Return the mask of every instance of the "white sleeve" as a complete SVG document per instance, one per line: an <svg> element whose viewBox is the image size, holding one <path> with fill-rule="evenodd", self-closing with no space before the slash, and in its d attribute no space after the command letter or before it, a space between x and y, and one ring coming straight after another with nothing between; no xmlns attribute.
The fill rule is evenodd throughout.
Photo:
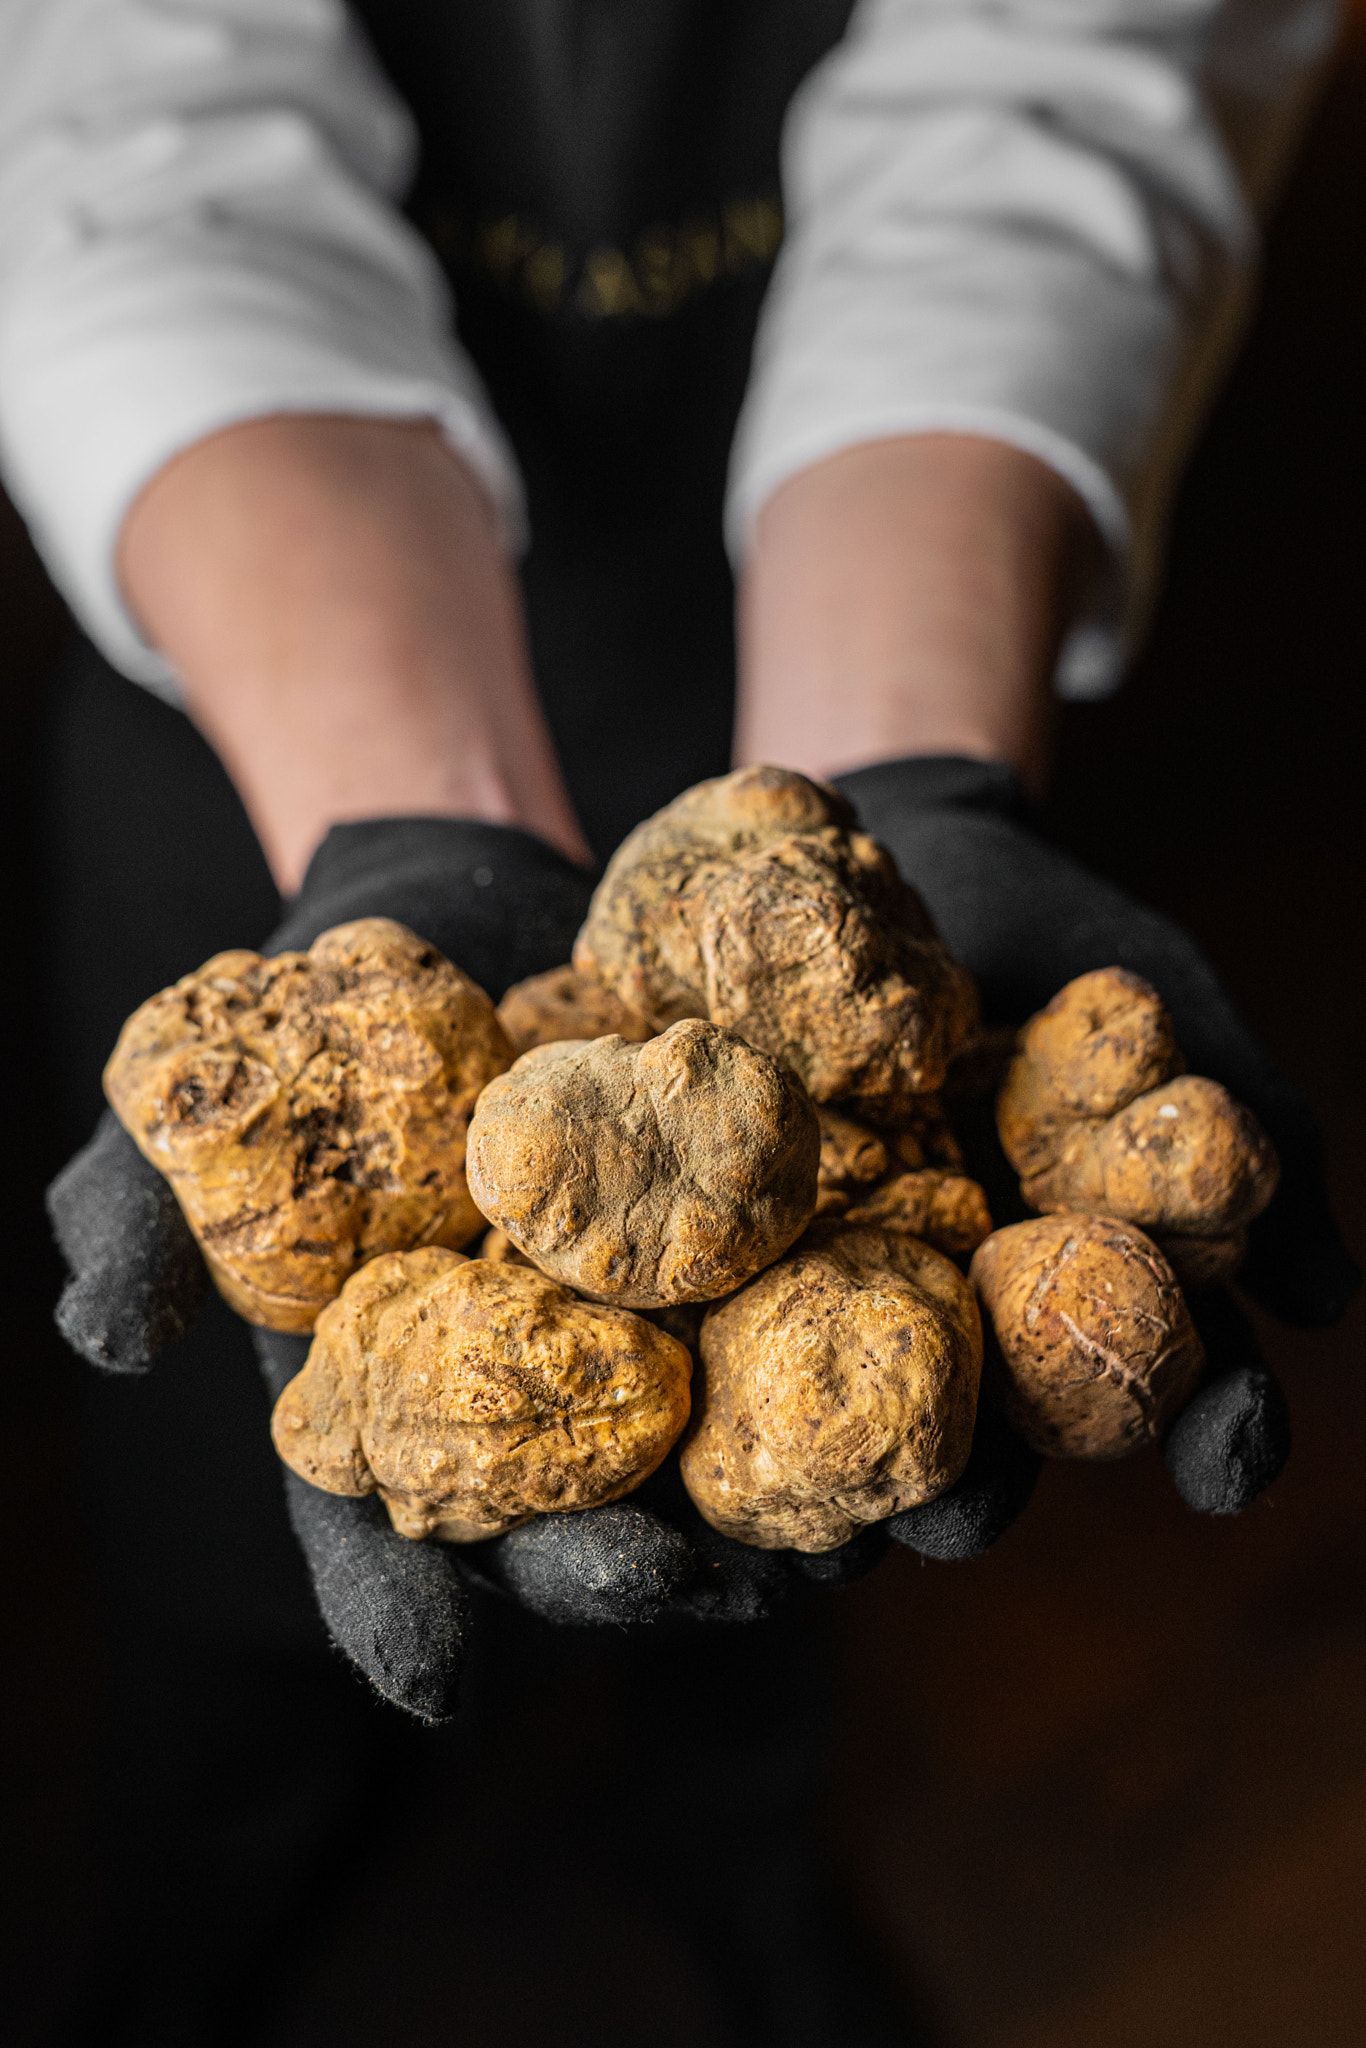
<svg viewBox="0 0 1366 2048"><path fill-rule="evenodd" d="M1099 695L1112 686L1151 599L1172 478L1239 327L1255 253L1257 210L1273 187L1337 24L1338 0L858 0L846 38L804 83L789 112L783 162L788 234L761 322L751 381L733 452L727 521L732 557L742 559L759 507L788 476L839 449L885 436L938 430L982 434L1033 452L1075 486L1108 544L1111 571L1064 653L1058 684L1067 695Z"/></svg>
<svg viewBox="0 0 1366 2048"><path fill-rule="evenodd" d="M411 121L369 57L340 0L0 0L0 453L7 481L58 585L95 641L122 671L173 695L169 668L141 639L118 589L113 559L121 522L138 489L176 452L232 422L282 411L435 418L487 488L511 544L520 537L523 504L515 466L472 366L451 337L451 309L436 259L396 209L416 156Z"/></svg>

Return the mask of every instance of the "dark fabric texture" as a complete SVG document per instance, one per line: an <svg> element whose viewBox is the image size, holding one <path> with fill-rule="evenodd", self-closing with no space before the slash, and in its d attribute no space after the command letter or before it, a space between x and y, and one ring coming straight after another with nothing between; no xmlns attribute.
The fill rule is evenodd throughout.
<svg viewBox="0 0 1366 2048"><path fill-rule="evenodd" d="M955 1485L935 1499L888 1519L887 1534L900 1544L938 1562L962 1562L981 1555L999 1539L1025 1509L1033 1492L1043 1460L1008 1427L998 1405L989 1372L984 1380L968 1463Z"/></svg>
<svg viewBox="0 0 1366 2048"><path fill-rule="evenodd" d="M1163 1446L1164 1463L1184 1502L1195 1511L1216 1514L1240 1513L1276 1479L1289 1457L1293 1437L1286 1399L1262 1352L1248 1319L1228 1292L1219 1288L1196 1297L1191 1308L1210 1362L1200 1389L1169 1430Z"/></svg>
<svg viewBox="0 0 1366 2048"><path fill-rule="evenodd" d="M146 1161L111 1112L104 1113L89 1145L73 1157L48 1190L47 1207L56 1240L71 1275L55 1311L57 1326L72 1349L90 1364L115 1372L145 1371L157 1354L182 1338L194 1323L208 1292L208 1275L196 1243L167 1181Z"/></svg>

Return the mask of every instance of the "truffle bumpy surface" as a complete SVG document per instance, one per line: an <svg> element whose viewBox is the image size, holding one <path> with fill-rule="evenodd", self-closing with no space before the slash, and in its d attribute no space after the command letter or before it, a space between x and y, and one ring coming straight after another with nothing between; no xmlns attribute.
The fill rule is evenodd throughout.
<svg viewBox="0 0 1366 2048"><path fill-rule="evenodd" d="M1147 982L1123 970L1107 968L1070 982L1024 1029L998 1101L999 1135L1030 1205L1045 1212L1084 1211L1126 1218L1153 1235L1186 1285L1197 1286L1232 1277L1245 1251L1247 1226L1272 1198L1279 1172L1275 1151L1256 1118L1217 1082L1186 1074L1161 997Z"/></svg>
<svg viewBox="0 0 1366 2048"><path fill-rule="evenodd" d="M376 1258L355 1275L321 1317L305 1367L283 1390L272 1419L273 1440L283 1461L312 1485L339 1495L379 1492L400 1535L464 1543L495 1535L540 1512L587 1509L627 1494L660 1463L687 1421L691 1362L687 1348L636 1315L579 1300L567 1288L525 1267L475 1260L434 1248Z"/></svg>
<svg viewBox="0 0 1366 2048"><path fill-rule="evenodd" d="M820 1139L815 1113L800 1084L784 1067L731 1032L699 1020L684 1020L643 1045L615 1037L534 1048L484 1091L470 1126L468 1165L471 1191L484 1215L539 1267L592 1298L648 1309L719 1297L740 1285L787 1249L814 1214Z"/></svg>
<svg viewBox="0 0 1366 2048"><path fill-rule="evenodd" d="M845 1542L861 1527L936 1497L960 1477L971 1447L982 1358L981 1323L971 1288L948 1260L912 1237L825 1221L815 1224L794 1251L707 1315L701 1338L702 1375L680 1464L689 1493L706 1519L726 1534L757 1547L822 1552Z"/></svg>
<svg viewBox="0 0 1366 2048"><path fill-rule="evenodd" d="M1205 1356L1173 1269L1155 1244L1133 1225L1108 1217L1057 1214L1004 1228L990 1236L972 1260L971 1276L989 1318L1004 1364L1004 1393L1008 1418L1027 1443L1046 1456L1113 1460L1161 1439L1167 1426L1195 1392Z"/></svg>
<svg viewBox="0 0 1366 2048"><path fill-rule="evenodd" d="M437 951L395 921L373 918L335 927L304 953L225 952L141 1006L125 1025L104 1076L107 1098L143 1153L168 1178L222 1295L249 1321L283 1331L305 1332L354 1270L378 1254L429 1243L459 1249L484 1227L465 1182L467 1120L481 1091L512 1055L488 996Z"/></svg>
<svg viewBox="0 0 1366 2048"><path fill-rule="evenodd" d="M615 1034L633 1042L643 1042L655 1033L649 1023L628 1009L598 979L567 964L516 984L507 991L496 1013L515 1053L520 1054L538 1045L570 1039L589 1039Z"/></svg>
<svg viewBox="0 0 1366 2048"><path fill-rule="evenodd" d="M617 850L596 892L574 951L574 966L609 986L619 1000L659 1028L685 1017L705 1017L734 1031L791 1067L818 1102L845 1101L877 1122L909 1114L917 1097L936 1087L976 1021L971 979L944 948L919 898L902 882L890 854L857 828L854 811L838 793L789 770L747 768L695 787L636 829Z"/></svg>

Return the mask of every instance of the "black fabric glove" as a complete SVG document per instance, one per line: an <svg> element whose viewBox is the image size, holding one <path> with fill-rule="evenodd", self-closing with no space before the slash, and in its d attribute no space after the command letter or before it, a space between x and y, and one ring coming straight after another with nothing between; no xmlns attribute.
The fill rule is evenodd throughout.
<svg viewBox="0 0 1366 2048"><path fill-rule="evenodd" d="M1041 837L1019 778L1005 765L940 756L890 763L834 778L868 830L892 851L905 878L919 891L949 947L977 978L986 1024L1020 1025L1077 975L1114 964L1136 972L1156 986L1172 1016L1176 1038L1192 1071L1220 1081L1261 1119L1278 1150L1283 1174L1272 1204L1254 1224L1239 1285L1282 1320L1300 1327L1327 1327L1344 1312L1362 1277L1340 1236L1326 1197L1320 1136L1306 1103L1242 1023L1209 964L1185 932L1073 860ZM1164 1459L1184 1500L1205 1512L1237 1513L1278 1474L1289 1451L1289 1421L1283 1397L1246 1321L1228 1295L1217 1289L1191 1303L1209 1358L1206 1380L1167 1436ZM938 1557L969 1555L993 1538L1025 1504L1037 1465L984 1400L969 1470L951 1493L888 1524L892 1536ZM971 1133L972 1164L986 1184L999 1222L1026 1213L991 1127Z"/></svg>
<svg viewBox="0 0 1366 2048"><path fill-rule="evenodd" d="M673 1472L647 1496L572 1515L548 1515L477 1547L417 1544L394 1535L380 1501L329 1496L284 1473L290 1521L307 1558L322 1615L334 1640L387 1699L430 1720L452 1708L470 1607L467 1581L506 1595L549 1621L576 1624L652 1621L666 1609L689 1620L749 1621L771 1611L792 1580L789 1561L735 1544L706 1527ZM303 949L329 927L367 915L391 916L421 933L498 999L511 983L565 962L586 911L593 881L538 840L512 828L437 819L403 819L336 826L323 843L267 952ZM109 1113L91 1144L68 1165L49 1192L49 1209L71 1276L56 1313L60 1329L83 1358L114 1372L139 1372L192 1324L209 1284L203 1262L171 1190ZM303 1364L309 1340L257 1330L253 1338L272 1399ZM828 1571L853 1575L867 1547Z"/></svg>

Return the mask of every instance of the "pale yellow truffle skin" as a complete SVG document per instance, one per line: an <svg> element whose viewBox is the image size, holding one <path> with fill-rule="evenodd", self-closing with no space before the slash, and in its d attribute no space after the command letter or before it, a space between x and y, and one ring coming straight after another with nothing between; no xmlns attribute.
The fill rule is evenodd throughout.
<svg viewBox="0 0 1366 2048"><path fill-rule="evenodd" d="M708 1017L791 1066L816 1102L842 1102L885 1120L904 1114L917 1096L936 1087L976 1021L972 980L946 951L919 899L902 881L888 852L857 829L854 811L839 794L789 770L756 766L698 785L635 830L612 857L576 943L573 962L659 1028L683 1017Z"/></svg>
<svg viewBox="0 0 1366 2048"><path fill-rule="evenodd" d="M1019 1049L998 1099L998 1130L1028 1203L1043 1212L1085 1211L1124 1217L1154 1235L1192 1286L1231 1275L1242 1252L1247 1224L1269 1203L1280 1173L1275 1151L1256 1118L1215 1081L1184 1073L1167 1014L1155 990L1132 974L1111 968L1084 976L1068 985L1020 1034Z"/></svg>
<svg viewBox="0 0 1366 2048"><path fill-rule="evenodd" d="M887 1147L876 1134L827 1105L818 1106L818 1118L821 1134L817 1215L842 1214L863 1189L882 1179L888 1171Z"/></svg>
<svg viewBox="0 0 1366 2048"><path fill-rule="evenodd" d="M434 1249L379 1257L356 1274L320 1318L306 1365L282 1392L272 1419L272 1437L281 1458L309 1484L340 1495L381 1494L399 1535L466 1543L495 1535L539 1513L584 1510L631 1492L663 1459L688 1419L691 1361L686 1347L635 1315L585 1302L540 1273Z"/></svg>
<svg viewBox="0 0 1366 2048"><path fill-rule="evenodd" d="M643 1042L654 1034L651 1026L621 1003L598 979L567 964L509 987L496 1013L514 1051L519 1055L538 1045L570 1039L591 1039L614 1034L632 1042Z"/></svg>
<svg viewBox="0 0 1366 2048"><path fill-rule="evenodd" d="M680 1464L687 1490L706 1519L725 1534L756 1547L822 1552L843 1543L861 1527L938 1496L960 1476L970 1451L982 1359L981 1323L971 1289L947 1259L912 1237L825 1221L815 1224L794 1251L706 1315L701 1338L702 1371Z"/></svg>
<svg viewBox="0 0 1366 2048"><path fill-rule="evenodd" d="M924 1168L898 1175L868 1191L844 1213L846 1222L900 1232L921 1239L953 1259L971 1256L992 1231L992 1220L984 1191L979 1184L967 1176L937 1168Z"/></svg>
<svg viewBox="0 0 1366 2048"><path fill-rule="evenodd" d="M1050 1216L1007 1227L989 1237L972 1260L971 1276L989 1320L1005 1367L1004 1390L1009 1421L1032 1447L1050 1458L1117 1459L1156 1441L1197 1388L1204 1352L1173 1270L1154 1242L1128 1222L1086 1214Z"/></svg>
<svg viewBox="0 0 1366 2048"><path fill-rule="evenodd" d="M463 1174L468 1119L483 1086L510 1063L511 1051L486 994L430 945L394 921L372 918L333 928L308 950L266 958L244 950L222 954L142 1006L127 1022L105 1072L105 1091L122 1124L173 1188L222 1295L249 1321L279 1330L306 1332L356 1267L381 1253L429 1243L458 1249L483 1228Z"/></svg>
<svg viewBox="0 0 1366 2048"><path fill-rule="evenodd" d="M787 1070L733 1034L699 1020L685 1020L642 1046L611 1036L590 1043L535 1048L483 1093L471 1124L467 1167L472 1192L483 1213L540 1268L595 1299L646 1309L715 1298L732 1290L787 1249L814 1213L820 1140L815 1113L801 1086Z"/></svg>

